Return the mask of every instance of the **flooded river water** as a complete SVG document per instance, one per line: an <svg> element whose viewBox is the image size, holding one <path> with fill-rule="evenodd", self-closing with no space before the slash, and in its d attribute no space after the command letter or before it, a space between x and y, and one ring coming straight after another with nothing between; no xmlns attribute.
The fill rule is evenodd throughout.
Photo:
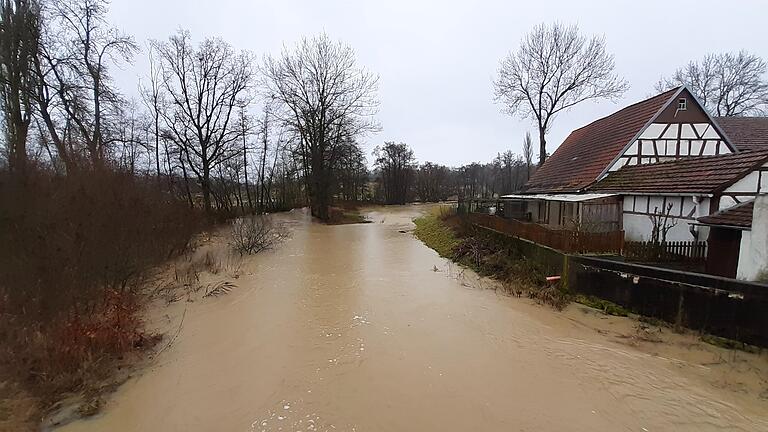
<svg viewBox="0 0 768 432"><path fill-rule="evenodd" d="M371 224L329 226L313 223L305 213L296 211L282 217L290 226L293 237L274 250L246 259L231 294L189 303L180 301L158 315L157 322L167 318L170 334L179 329L176 339L147 368L115 391L100 416L63 426L59 431L398 431L768 431L768 401L760 397L760 389L768 390L763 358L687 346L673 335L669 341L651 346L621 342L631 341L632 321L625 318L603 317L574 306L561 313L523 299L511 298L478 288L491 283L454 267L413 237L411 220L422 209L418 205L370 211Z"/></svg>

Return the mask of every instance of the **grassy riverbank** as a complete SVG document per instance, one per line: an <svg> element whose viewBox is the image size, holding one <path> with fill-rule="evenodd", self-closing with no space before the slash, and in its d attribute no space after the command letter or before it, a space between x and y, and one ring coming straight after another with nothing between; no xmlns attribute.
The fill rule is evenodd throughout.
<svg viewBox="0 0 768 432"><path fill-rule="evenodd" d="M454 249L461 243L461 239L457 236L456 231L452 228L435 212L421 217L414 220L416 227L413 234L429 247L437 251L440 256L447 258L452 258Z"/></svg>
<svg viewBox="0 0 768 432"><path fill-rule="evenodd" d="M534 262L528 259L519 251L484 231L465 222L453 212L447 212L445 208L438 208L414 220L415 226L414 235L429 247L436 251L443 257L470 268L481 275L493 278L501 282L504 293L520 297L525 295L560 311L571 303L578 303L593 309L605 315L620 317L629 317L641 323L661 327L672 327L658 320L634 314L629 310L615 303L595 297L571 292L560 288L558 284L547 285L542 269ZM699 338L703 342L723 348L752 352L757 348L734 341L700 333ZM686 333L686 329L676 328L677 333Z"/></svg>
<svg viewBox="0 0 768 432"><path fill-rule="evenodd" d="M551 306L559 310L565 307L572 300L572 296L556 284L546 284L543 272L536 263L529 260L518 251L506 245L484 232L468 224L455 214L455 211L449 211L445 208L438 208L414 220L416 227L414 235L442 256L470 268L481 275L491 277L500 281L505 293L520 297L524 295Z"/></svg>

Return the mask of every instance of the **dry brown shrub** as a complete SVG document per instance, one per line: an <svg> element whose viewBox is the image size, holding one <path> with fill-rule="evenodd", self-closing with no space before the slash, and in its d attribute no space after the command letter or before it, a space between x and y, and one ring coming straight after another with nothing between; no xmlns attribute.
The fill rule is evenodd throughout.
<svg viewBox="0 0 768 432"><path fill-rule="evenodd" d="M205 226L204 216L188 208L184 201L160 189L155 179L106 170L71 171L65 177L41 170L31 170L23 180L0 171L0 303L0 367L37 396L49 402L60 392L79 390L108 375L114 361L151 343L155 337L144 333L139 316L145 284L152 268L187 249L191 237Z"/></svg>
<svg viewBox="0 0 768 432"><path fill-rule="evenodd" d="M286 239L289 234L285 227L273 223L268 216L251 216L237 219L232 222L231 229L230 245L233 250L241 255L252 255L272 248Z"/></svg>

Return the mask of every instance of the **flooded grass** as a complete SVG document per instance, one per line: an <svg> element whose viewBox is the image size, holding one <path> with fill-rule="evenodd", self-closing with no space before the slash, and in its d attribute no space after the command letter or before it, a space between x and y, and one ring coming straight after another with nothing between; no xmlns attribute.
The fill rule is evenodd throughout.
<svg viewBox="0 0 768 432"><path fill-rule="evenodd" d="M326 223L329 225L341 225L350 224L371 223L372 221L366 218L361 212L360 206L355 203L343 203L338 206L329 208L329 219Z"/></svg>
<svg viewBox="0 0 768 432"><path fill-rule="evenodd" d="M447 258L452 258L454 253L454 249L461 243L461 239L459 239L453 229L446 224L435 214L430 213L414 220L416 227L413 234L441 256Z"/></svg>
<svg viewBox="0 0 768 432"><path fill-rule="evenodd" d="M595 309L599 310L608 315L625 317L630 315L630 311L621 306L606 300L601 299L594 296L589 296L580 294L574 295L573 301Z"/></svg>
<svg viewBox="0 0 768 432"><path fill-rule="evenodd" d="M706 343L722 348L741 351L756 354L760 354L763 350L759 347L741 342L717 336L705 334L701 336L701 340Z"/></svg>
<svg viewBox="0 0 768 432"><path fill-rule="evenodd" d="M414 234L428 246L436 251L442 256L470 268L481 275L491 277L502 282L501 286L505 294L520 297L524 294L542 304L548 305L557 310L563 310L571 301L571 295L557 284L547 284L542 271L535 263L502 244L496 239L466 225L456 214L439 207L414 220L416 227Z"/></svg>

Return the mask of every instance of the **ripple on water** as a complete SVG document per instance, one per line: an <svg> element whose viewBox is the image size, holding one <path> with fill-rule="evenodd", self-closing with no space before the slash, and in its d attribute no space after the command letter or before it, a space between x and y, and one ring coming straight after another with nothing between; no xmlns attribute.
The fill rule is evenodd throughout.
<svg viewBox="0 0 768 432"><path fill-rule="evenodd" d="M264 415L257 418L251 423L250 432L297 431L320 432L343 430L356 431L356 426L347 424L339 426L331 422L326 420L320 415L312 410L301 399L295 402L291 402L286 400L281 400Z"/></svg>

